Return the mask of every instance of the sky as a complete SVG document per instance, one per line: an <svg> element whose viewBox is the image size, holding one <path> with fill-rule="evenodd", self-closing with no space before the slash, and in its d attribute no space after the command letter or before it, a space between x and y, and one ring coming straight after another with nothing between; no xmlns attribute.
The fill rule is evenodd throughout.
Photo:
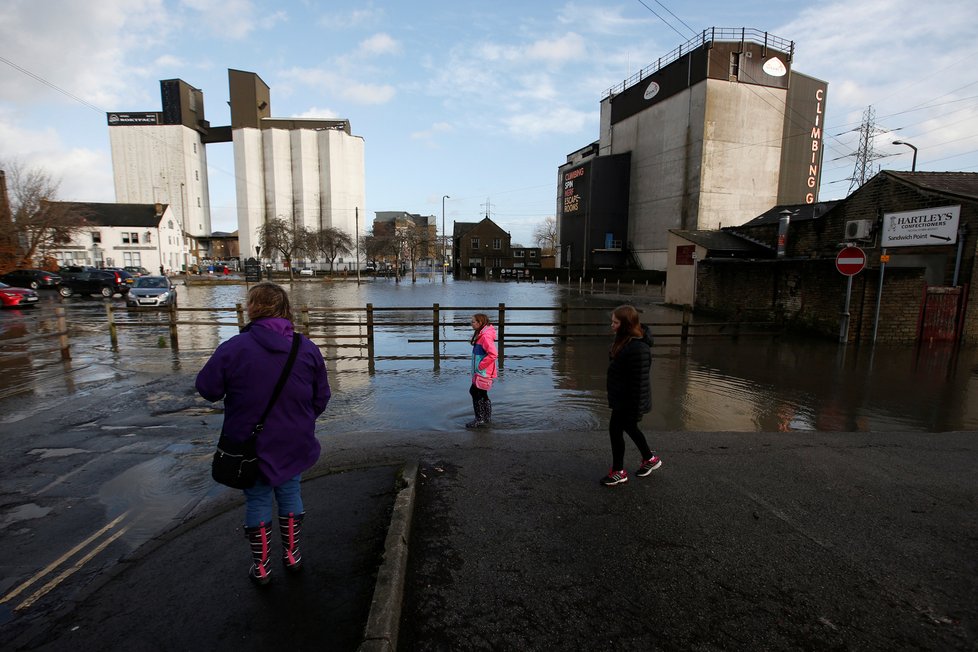
<svg viewBox="0 0 978 652"><path fill-rule="evenodd" d="M106 112L161 110L159 80L179 78L203 91L206 117L212 126L229 125L227 68L256 72L270 87L272 117L348 118L353 134L364 138L366 201L362 230L379 210L434 215L440 231L443 215L450 234L453 221L470 222L489 216L512 235L513 244L533 246L533 230L556 212L557 168L572 153L599 138L600 101L605 91L710 27L755 28L795 42L794 69L828 82L821 200L841 199L849 192L864 111L875 111L874 169L910 170L913 151L892 141L902 139L918 147L917 170L978 172L978 8L973 0L903 0L680 2L674 0L437 2L433 0L389 1L233 0L4 0L0 5L0 160L41 168L60 181L59 200L103 202L115 201ZM207 146L213 230L232 231L237 228L231 143Z"/></svg>

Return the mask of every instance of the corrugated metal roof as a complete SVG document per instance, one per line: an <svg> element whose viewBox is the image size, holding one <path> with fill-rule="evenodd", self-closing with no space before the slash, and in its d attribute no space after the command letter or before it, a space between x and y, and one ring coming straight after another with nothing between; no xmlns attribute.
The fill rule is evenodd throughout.
<svg viewBox="0 0 978 652"><path fill-rule="evenodd" d="M919 188L978 200L978 173L958 172L905 172L883 171L882 174L887 174L903 182Z"/></svg>
<svg viewBox="0 0 978 652"><path fill-rule="evenodd" d="M669 231L695 244L708 249L711 253L715 252L720 254L728 253L766 255L770 253L771 249L735 234L726 231L708 230L679 230L675 229Z"/></svg>
<svg viewBox="0 0 978 652"><path fill-rule="evenodd" d="M778 223L784 211L789 211L792 222L805 221L819 218L838 204L841 200L825 201L812 204L795 204L777 205L768 210L757 217L747 222L743 226L756 226L765 224Z"/></svg>

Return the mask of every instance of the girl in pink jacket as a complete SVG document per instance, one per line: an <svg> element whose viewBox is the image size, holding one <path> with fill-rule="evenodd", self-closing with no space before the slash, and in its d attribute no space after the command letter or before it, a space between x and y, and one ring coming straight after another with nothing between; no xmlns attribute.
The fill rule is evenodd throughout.
<svg viewBox="0 0 978 652"><path fill-rule="evenodd" d="M475 419L465 424L466 428L481 428L489 426L491 419L491 402L488 396L488 391L491 387L493 380L498 376L496 361L498 356L495 341L495 331L489 322L488 315L479 312L472 317L471 324L474 331L471 341L473 346L472 359L472 382L469 392L472 397Z"/></svg>

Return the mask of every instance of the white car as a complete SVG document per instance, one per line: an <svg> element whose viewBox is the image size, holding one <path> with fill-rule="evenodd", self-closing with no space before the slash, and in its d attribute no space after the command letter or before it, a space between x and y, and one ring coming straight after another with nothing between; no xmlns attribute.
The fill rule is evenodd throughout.
<svg viewBox="0 0 978 652"><path fill-rule="evenodd" d="M299 271L300 276L314 276L314 271L310 268L304 268Z"/></svg>

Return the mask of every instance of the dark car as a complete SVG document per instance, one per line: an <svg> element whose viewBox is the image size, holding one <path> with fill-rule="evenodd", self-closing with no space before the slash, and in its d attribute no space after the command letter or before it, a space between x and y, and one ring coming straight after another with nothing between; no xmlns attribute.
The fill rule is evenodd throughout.
<svg viewBox="0 0 978 652"><path fill-rule="evenodd" d="M30 288L36 290L42 288L55 288L61 283L61 277L57 274L37 269L19 269L0 276L0 281L8 285L16 287Z"/></svg>
<svg viewBox="0 0 978 652"><path fill-rule="evenodd" d="M141 266L125 266L123 269L133 275L134 277L149 276L150 272L145 268Z"/></svg>
<svg viewBox="0 0 978 652"><path fill-rule="evenodd" d="M39 298L35 290L9 286L5 283L0 283L0 306L5 308L10 307L23 307L34 306L38 302Z"/></svg>
<svg viewBox="0 0 978 652"><path fill-rule="evenodd" d="M94 270L74 273L67 277L63 277L59 291L62 297L69 297L75 294L100 294L107 299L117 293L124 295L129 292L129 286L125 279L117 272L104 270Z"/></svg>
<svg viewBox="0 0 978 652"><path fill-rule="evenodd" d="M136 279L126 298L127 306L131 307L148 306L167 306L176 304L176 287L166 276L143 276Z"/></svg>
<svg viewBox="0 0 978 652"><path fill-rule="evenodd" d="M91 266L71 265L69 266L64 266L60 268L58 274L61 276L62 280L74 277L85 272L98 271L98 268Z"/></svg>
<svg viewBox="0 0 978 652"><path fill-rule="evenodd" d="M135 279L134 275L125 269L116 267L107 267L102 269L106 271L111 271L116 273L131 287Z"/></svg>

